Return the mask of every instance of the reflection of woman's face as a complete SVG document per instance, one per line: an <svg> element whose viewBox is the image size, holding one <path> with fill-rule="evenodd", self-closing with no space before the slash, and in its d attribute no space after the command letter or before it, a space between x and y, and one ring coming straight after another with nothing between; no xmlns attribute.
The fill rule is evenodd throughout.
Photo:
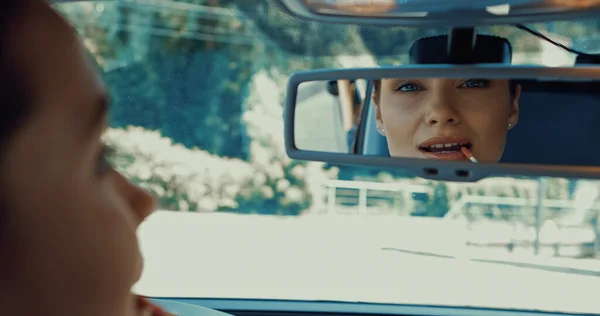
<svg viewBox="0 0 600 316"><path fill-rule="evenodd" d="M498 162L503 154L507 131L518 122L518 99L520 91L519 86L513 98L509 92L509 80L461 79L383 79L379 89L374 95L377 122L381 132L387 137L388 146L391 156L398 157L428 158L454 160L466 160L460 149L461 145L467 147L476 159L483 162Z"/></svg>

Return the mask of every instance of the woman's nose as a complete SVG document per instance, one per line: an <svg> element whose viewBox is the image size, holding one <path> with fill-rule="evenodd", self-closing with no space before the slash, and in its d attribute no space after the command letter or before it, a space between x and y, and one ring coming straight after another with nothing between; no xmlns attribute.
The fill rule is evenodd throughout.
<svg viewBox="0 0 600 316"><path fill-rule="evenodd" d="M451 98L440 94L441 95L436 95L431 98L428 103L425 124L429 126L450 125L454 125L460 123L459 116L454 107Z"/></svg>
<svg viewBox="0 0 600 316"><path fill-rule="evenodd" d="M428 118L427 125L430 125L428 126L441 125L446 124L451 125L455 124L459 122L458 119L453 116L449 116L449 115L446 117L442 115L438 115L440 116L433 117L429 119Z"/></svg>
<svg viewBox="0 0 600 316"><path fill-rule="evenodd" d="M122 189L125 195L125 197L129 206L135 213L136 217L138 217L140 223L153 212L156 206L156 202L153 196L147 191L138 186L119 174Z"/></svg>

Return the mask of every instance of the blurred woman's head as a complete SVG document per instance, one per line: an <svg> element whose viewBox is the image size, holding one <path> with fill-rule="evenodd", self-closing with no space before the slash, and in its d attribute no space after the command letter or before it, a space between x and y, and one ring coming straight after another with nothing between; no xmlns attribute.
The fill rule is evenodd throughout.
<svg viewBox="0 0 600 316"><path fill-rule="evenodd" d="M515 126L518 122L520 86L508 80L420 78L422 79L386 79L375 81L373 99L376 111L376 119L379 132L386 137L390 154L395 157L430 158L434 159L465 160L465 155L460 151L460 147L467 147L480 162L498 162L503 154L507 131Z"/></svg>
<svg viewBox="0 0 600 316"><path fill-rule="evenodd" d="M135 315L135 300L129 289L141 276L142 261L137 242L136 228L152 211L154 204L152 197L129 182L111 168L105 156L106 151L100 139L107 122L108 99L103 86L88 61L73 29L42 0L3 0L0 9L0 97L2 104L0 118L0 204L0 309L8 315Z"/></svg>

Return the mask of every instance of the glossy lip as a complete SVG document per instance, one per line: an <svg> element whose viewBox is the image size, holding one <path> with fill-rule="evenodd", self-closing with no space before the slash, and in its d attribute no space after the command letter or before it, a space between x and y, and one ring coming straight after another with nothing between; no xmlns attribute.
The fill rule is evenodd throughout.
<svg viewBox="0 0 600 316"><path fill-rule="evenodd" d="M423 142L418 146L418 150L422 153L428 158L446 160L469 160L461 151L457 151L450 153L443 153L429 152L424 150L423 147L428 147L432 145L439 144L454 143L467 144L467 148L472 151L472 141L468 138L461 136L441 136L428 139Z"/></svg>

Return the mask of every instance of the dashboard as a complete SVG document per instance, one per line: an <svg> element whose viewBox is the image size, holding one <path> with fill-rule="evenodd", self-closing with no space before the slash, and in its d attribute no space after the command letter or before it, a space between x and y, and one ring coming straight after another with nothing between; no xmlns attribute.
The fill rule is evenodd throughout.
<svg viewBox="0 0 600 316"><path fill-rule="evenodd" d="M246 316L257 316L261 315L276 316L329 316L344 315L353 316L376 315L453 316L513 316L517 315L536 316L592 315L586 314L536 311L530 310L510 310L462 307L449 307L414 305L380 304L335 302L301 301L255 300L231 299L199 299L177 298L154 298L153 302L180 316L221 316L225 315Z"/></svg>

